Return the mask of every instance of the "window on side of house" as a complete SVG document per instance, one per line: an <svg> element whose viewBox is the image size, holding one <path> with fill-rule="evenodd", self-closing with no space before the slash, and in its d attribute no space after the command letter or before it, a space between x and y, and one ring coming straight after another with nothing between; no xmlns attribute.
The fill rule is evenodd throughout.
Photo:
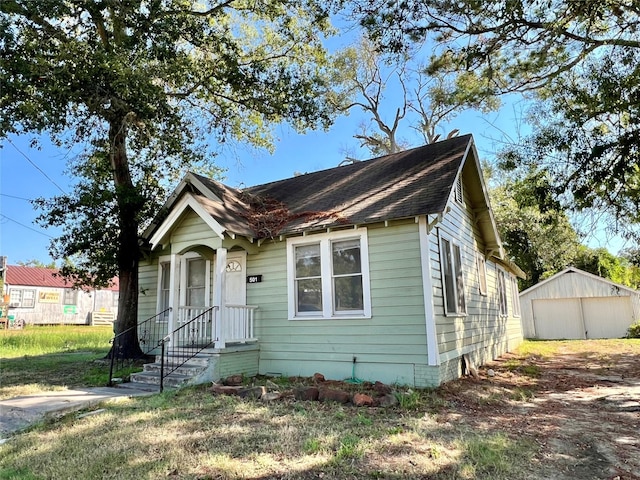
<svg viewBox="0 0 640 480"><path fill-rule="evenodd" d="M64 295L63 304L66 305L77 305L78 295L78 290L70 288L66 288L65 290L64 288Z"/></svg>
<svg viewBox="0 0 640 480"><path fill-rule="evenodd" d="M160 272L158 307L160 313L162 313L162 320L167 321L169 317L170 297L170 276L171 262L161 262L159 266Z"/></svg>
<svg viewBox="0 0 640 480"><path fill-rule="evenodd" d="M487 294L487 288L486 265L486 259L481 255L477 255L477 268L479 288L479 293L484 296L488 295Z"/></svg>
<svg viewBox="0 0 640 480"><path fill-rule="evenodd" d="M9 293L10 297L9 303L10 307L17 308L35 308L35 303L36 291L32 289L27 289L11 288Z"/></svg>
<svg viewBox="0 0 640 480"><path fill-rule="evenodd" d="M443 284L445 299L445 314L466 314L466 304L464 290L464 286L461 250L459 246L453 243L448 239L441 237L440 240Z"/></svg>
<svg viewBox="0 0 640 480"><path fill-rule="evenodd" d="M351 231L287 239L289 286L289 313L291 319L302 318L370 318L370 298L368 268L368 252L366 230L360 228L356 234Z"/></svg>
<svg viewBox="0 0 640 480"><path fill-rule="evenodd" d="M508 316L506 285L505 274L502 270L498 270L498 286L499 308L499 312L500 316Z"/></svg>
<svg viewBox="0 0 640 480"><path fill-rule="evenodd" d="M520 303L519 298L518 283L516 277L510 277L512 286L512 296L513 310L514 316L519 317L520 315Z"/></svg>

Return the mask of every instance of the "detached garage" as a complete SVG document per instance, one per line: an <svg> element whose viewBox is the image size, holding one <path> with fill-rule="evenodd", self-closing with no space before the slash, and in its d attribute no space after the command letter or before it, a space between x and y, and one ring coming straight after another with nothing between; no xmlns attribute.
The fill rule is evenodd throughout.
<svg viewBox="0 0 640 480"><path fill-rule="evenodd" d="M578 269L571 267L520 293L520 297L523 332L526 338L552 339L575 339L620 338L625 336L630 325L640 318L640 292Z"/></svg>

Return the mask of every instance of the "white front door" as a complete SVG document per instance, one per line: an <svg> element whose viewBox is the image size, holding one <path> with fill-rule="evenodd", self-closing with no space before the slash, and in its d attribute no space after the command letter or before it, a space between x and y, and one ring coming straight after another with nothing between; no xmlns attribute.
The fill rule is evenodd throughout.
<svg viewBox="0 0 640 480"><path fill-rule="evenodd" d="M224 301L225 305L246 305L246 252L240 251L238 252L229 252L227 255L227 264L225 269L226 277L225 282Z"/></svg>
<svg viewBox="0 0 640 480"><path fill-rule="evenodd" d="M174 328L180 328L174 339L174 344L204 344L211 340L212 332L212 314L208 310L211 304L211 262L205 258L194 252L189 252L181 257L180 279L179 286L179 303L177 319Z"/></svg>

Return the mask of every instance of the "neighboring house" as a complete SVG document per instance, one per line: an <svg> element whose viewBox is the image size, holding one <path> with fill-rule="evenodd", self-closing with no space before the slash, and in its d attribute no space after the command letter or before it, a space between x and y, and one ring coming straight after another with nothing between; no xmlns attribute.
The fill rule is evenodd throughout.
<svg viewBox="0 0 640 480"><path fill-rule="evenodd" d="M173 333L174 346L186 340L215 343L209 352L224 364L212 377L235 373L295 376L310 376L317 371L332 379L355 378L423 387L434 386L461 375L463 355L480 364L516 347L522 339L516 276L525 274L507 259L498 235L472 136L466 135L399 153L240 190L195 174L187 174L144 235L149 243L148 259L140 265L139 322L158 314L170 333L196 316L188 334Z"/></svg>
<svg viewBox="0 0 640 480"><path fill-rule="evenodd" d="M640 292L576 268L570 267L520 293L524 337L528 338L557 339L621 338L625 336L629 327L636 319L640 319Z"/></svg>
<svg viewBox="0 0 640 480"><path fill-rule="evenodd" d="M13 265L8 265L5 274L4 294L8 301L8 316L11 321L21 321L27 324L91 324L113 322L117 313L118 291L117 279L112 287L100 290L88 289L76 289L62 277L57 275L58 270L54 269Z"/></svg>

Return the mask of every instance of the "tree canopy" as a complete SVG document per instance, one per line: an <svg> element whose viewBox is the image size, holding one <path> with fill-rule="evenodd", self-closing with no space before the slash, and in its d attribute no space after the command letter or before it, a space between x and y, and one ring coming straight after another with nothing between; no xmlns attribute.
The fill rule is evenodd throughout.
<svg viewBox="0 0 640 480"><path fill-rule="evenodd" d="M553 185L557 192L569 192L569 204L581 208L592 206L608 209L618 220L617 226L622 227L639 222L640 182L640 157L637 140L640 136L640 3L634 0L516 0L462 1L452 0L385 2L374 0L355 0L354 12L373 37L388 50L398 52L429 40L434 50L430 65L431 71L456 71L476 75L488 95L520 91L541 101L530 114L535 120L533 134L526 142L511 149L510 158L521 164L543 164L552 174Z"/></svg>
<svg viewBox="0 0 640 480"><path fill-rule="evenodd" d="M497 109L500 101L492 96L478 95L474 76L448 74L444 72L429 73L420 55L411 56L407 55L395 56L382 52L375 42L363 34L357 42L332 56L333 70L332 80L337 89L330 98L338 111L349 114L353 110L360 110L371 116L369 122L363 122L354 137L375 156L389 154L411 147L411 140L403 135L413 130L421 143L434 143L445 133L445 128L461 111L474 109L485 112ZM455 88L456 94L450 94Z"/></svg>
<svg viewBox="0 0 640 480"><path fill-rule="evenodd" d="M271 124L289 121L297 129L328 126L332 111L324 100L327 89L326 56L321 36L332 31L323 2L312 0L202 0L2 0L0 6L0 137L10 134L48 134L57 145L84 145L84 150L71 167L79 181L71 193L49 201L41 200L40 205L48 209L43 221L64 226L64 234L54 245L55 256L75 256L73 273L79 282L104 282L115 274L121 277L117 331L135 325L137 308L137 268L140 254L139 235L169 184L186 168L209 167L216 147L232 139L262 147L271 145Z"/></svg>
<svg viewBox="0 0 640 480"><path fill-rule="evenodd" d="M525 289L554 274L572 264L580 246L580 238L563 208L553 197L548 172L541 170L532 170L523 178L512 178L500 171L500 179L489 178L490 187L489 191L491 202L500 236L510 257L526 273L527 278L519 281L520 289Z"/></svg>

